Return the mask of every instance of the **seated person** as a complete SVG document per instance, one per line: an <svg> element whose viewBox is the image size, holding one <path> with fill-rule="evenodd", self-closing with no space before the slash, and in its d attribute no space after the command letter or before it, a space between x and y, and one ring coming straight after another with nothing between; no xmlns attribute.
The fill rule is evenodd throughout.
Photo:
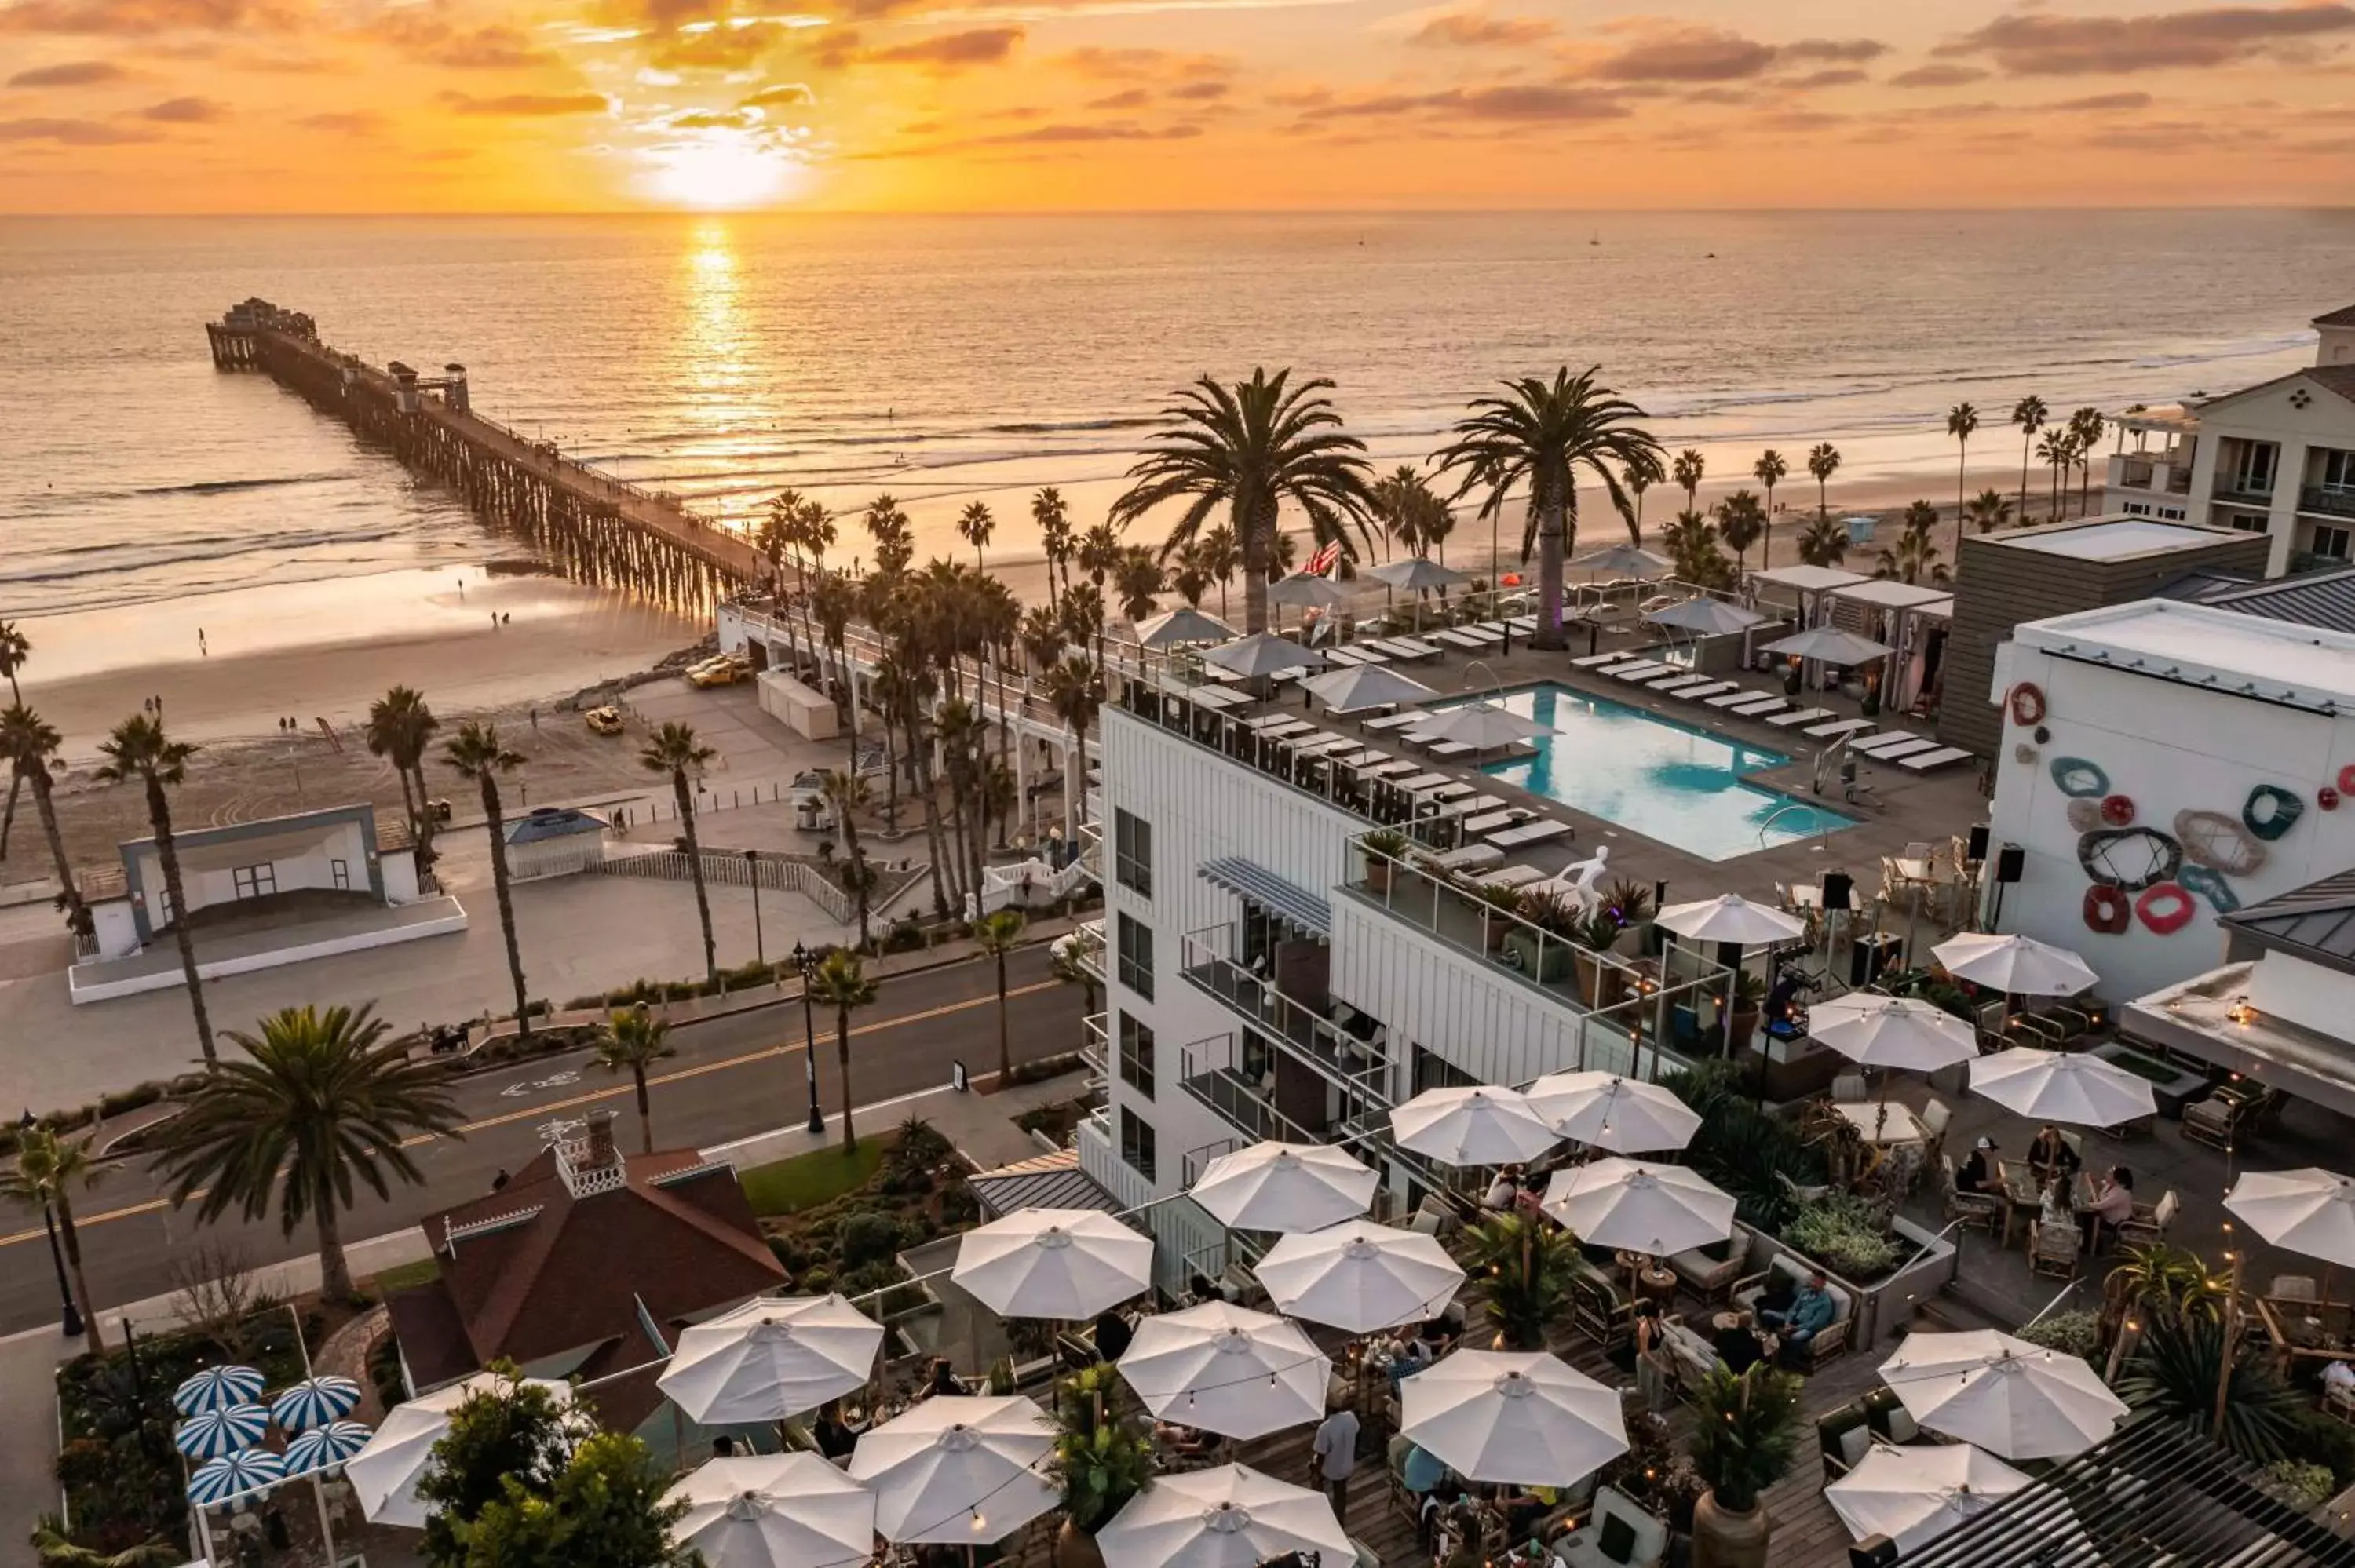
<svg viewBox="0 0 2355 1568"><path fill-rule="evenodd" d="M831 1402L823 1407L812 1429L812 1437L821 1455L830 1460L846 1457L854 1452L858 1438L841 1419L839 1402Z"/></svg>
<svg viewBox="0 0 2355 1568"><path fill-rule="evenodd" d="M1491 1506L1504 1518L1508 1541L1518 1542L1529 1538L1542 1519L1553 1510L1560 1495L1553 1488L1546 1487L1521 1488L1503 1486L1497 1489L1490 1499Z"/></svg>
<svg viewBox="0 0 2355 1568"><path fill-rule="evenodd" d="M1712 1319L1712 1348L1717 1359L1738 1376L1764 1359L1764 1350L1755 1332L1735 1312L1721 1312Z"/></svg>
<svg viewBox="0 0 2355 1568"><path fill-rule="evenodd" d="M1210 1458L1216 1457L1221 1439L1218 1433L1188 1427L1173 1423L1156 1423L1153 1432L1156 1441L1171 1455L1195 1458Z"/></svg>
<svg viewBox="0 0 2355 1568"><path fill-rule="evenodd" d="M1439 1490L1447 1480L1449 1473L1445 1465L1419 1445L1411 1443L1401 1462L1401 1484L1403 1489L1416 1497L1427 1499Z"/></svg>
<svg viewBox="0 0 2355 1568"><path fill-rule="evenodd" d="M1424 1348L1427 1362L1438 1360L1454 1349L1459 1337L1451 1328L1444 1317L1435 1317L1425 1321L1418 1333L1417 1341Z"/></svg>
<svg viewBox="0 0 2355 1568"><path fill-rule="evenodd" d="M2074 1224L2069 1191L2069 1175L2064 1171L2057 1171L2041 1179L2039 1220L2041 1225L2067 1225Z"/></svg>
<svg viewBox="0 0 2355 1568"><path fill-rule="evenodd" d="M1433 1359L1429 1346L1419 1338L1411 1337L1394 1347L1389 1368L1389 1377L1393 1396L1398 1394L1403 1379L1422 1371L1430 1364Z"/></svg>
<svg viewBox="0 0 2355 1568"><path fill-rule="evenodd" d="M1780 1356L1787 1360L1805 1349L1819 1332L1832 1323L1837 1307L1828 1292L1827 1277L1819 1271L1811 1271L1794 1295L1788 1309L1762 1308L1757 1314L1759 1323L1777 1334Z"/></svg>
<svg viewBox="0 0 2355 1568"><path fill-rule="evenodd" d="M936 1395L960 1395L964 1392L955 1374L951 1361L945 1357L938 1357L933 1360L922 1394L926 1397Z"/></svg>
<svg viewBox="0 0 2355 1568"><path fill-rule="evenodd" d="M2134 1182L2130 1170L2123 1166L2113 1167L2099 1185L2092 1206L2084 1214L2085 1244L2089 1250L2094 1246L2098 1224L2106 1224L2115 1231L2118 1224L2132 1217L2135 1211Z"/></svg>
<svg viewBox="0 0 2355 1568"><path fill-rule="evenodd" d="M1205 1275L1198 1271L1189 1277L1188 1289L1191 1304L1198 1305L1224 1299L1218 1286Z"/></svg>
<svg viewBox="0 0 2355 1568"><path fill-rule="evenodd" d="M1418 1531L1423 1544L1442 1562L1465 1546L1476 1545L1478 1535L1476 1509L1461 1481L1449 1476L1423 1494L1418 1511Z"/></svg>
<svg viewBox="0 0 2355 1568"><path fill-rule="evenodd" d="M1966 1192L2002 1193L2003 1188L1997 1161L1992 1158L1998 1147L1991 1137L1981 1136L1957 1174L1956 1184L1958 1190Z"/></svg>
<svg viewBox="0 0 2355 1568"><path fill-rule="evenodd" d="M1545 1178L1533 1172L1523 1177L1519 1192L1515 1202L1515 1211L1525 1218L1537 1219L1542 1215L1542 1202L1548 1184Z"/></svg>
<svg viewBox="0 0 2355 1568"><path fill-rule="evenodd" d="M2055 1125L2047 1124L2040 1129L2028 1152L2028 1161L2040 1184L2050 1182L2057 1176L2064 1178L2073 1177L2081 1159Z"/></svg>
<svg viewBox="0 0 2355 1568"><path fill-rule="evenodd" d="M1099 1361L1117 1361L1129 1347L1133 1338L1133 1331L1125 1318L1115 1308L1109 1308L1097 1316L1093 1323L1092 1344Z"/></svg>
<svg viewBox="0 0 2355 1568"><path fill-rule="evenodd" d="M1504 1211L1513 1207L1519 1191L1519 1168L1513 1165L1501 1167L1495 1181L1483 1197L1482 1207L1493 1211Z"/></svg>

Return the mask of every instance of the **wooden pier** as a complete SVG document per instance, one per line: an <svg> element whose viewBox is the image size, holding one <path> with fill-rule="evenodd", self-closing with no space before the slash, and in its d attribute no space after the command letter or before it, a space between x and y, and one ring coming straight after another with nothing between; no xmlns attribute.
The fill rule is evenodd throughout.
<svg viewBox="0 0 2355 1568"><path fill-rule="evenodd" d="M556 568L577 580L621 588L695 616L735 588L769 580L771 565L751 544L692 512L674 496L644 491L472 412L464 366L449 364L440 377L426 377L398 361L378 369L322 344L312 317L251 298L206 327L215 365L223 371L259 371L349 427L364 442L389 452L413 472L449 486L493 528L523 537Z"/></svg>

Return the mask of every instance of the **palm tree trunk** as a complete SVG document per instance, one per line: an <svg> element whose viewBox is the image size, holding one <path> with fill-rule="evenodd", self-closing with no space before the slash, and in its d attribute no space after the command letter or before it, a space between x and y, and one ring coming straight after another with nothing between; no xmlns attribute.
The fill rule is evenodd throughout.
<svg viewBox="0 0 2355 1568"><path fill-rule="evenodd" d="M340 1239L340 1222L331 1194L316 1207L316 1224L321 1268L321 1296L329 1299L350 1298L354 1293L354 1287L344 1248Z"/></svg>
<svg viewBox="0 0 2355 1568"><path fill-rule="evenodd" d="M2080 463L2081 484L2080 491L2080 516L2083 517L2088 514L2090 503L2090 453L2087 459ZM0 853L5 853L5 832L0 832Z"/></svg>
<svg viewBox="0 0 2355 1568"><path fill-rule="evenodd" d="M637 1109L641 1123L643 1152L649 1157L655 1151L651 1125L650 1097L645 1070L643 1065L634 1065L632 1068Z"/></svg>
<svg viewBox="0 0 2355 1568"><path fill-rule="evenodd" d="M2033 432L2023 426L2023 440L2019 491L2019 516L2024 526L2028 520L2027 485Z"/></svg>
<svg viewBox="0 0 2355 1568"><path fill-rule="evenodd" d="M900 773L893 725L887 710L884 715L882 727L887 757L887 796L885 806L887 831L896 833Z"/></svg>
<svg viewBox="0 0 2355 1568"><path fill-rule="evenodd" d="M203 1057L208 1068L217 1066L218 1060L199 977L167 799L162 780L150 773L145 779L146 800L173 918L172 924Z"/></svg>
<svg viewBox="0 0 2355 1568"><path fill-rule="evenodd" d="M420 865L429 865L432 858L431 846L436 835L437 827L421 756L409 768L414 782L417 809L413 830L419 852Z"/></svg>
<svg viewBox="0 0 2355 1568"><path fill-rule="evenodd" d="M502 926L514 993L519 1038L529 1034L528 1001L511 895L511 885L506 860L500 798L495 779L486 768L481 778L480 788L490 846L496 899Z"/></svg>
<svg viewBox="0 0 2355 1568"><path fill-rule="evenodd" d="M846 1005L837 1008L837 1054L841 1102L841 1133L845 1154L855 1155L857 1144L853 1125L853 1096L850 1073L851 1064L849 1035L850 1009Z"/></svg>
<svg viewBox="0 0 2355 1568"><path fill-rule="evenodd" d="M1761 535L1762 556L1762 570L1770 570L1773 565L1771 549L1772 524L1774 514L1774 485L1769 482L1765 486L1765 514Z"/></svg>
<svg viewBox="0 0 2355 1568"><path fill-rule="evenodd" d="M1000 1061L998 1086L1002 1091L1009 1082L1012 1070L1007 995L1007 971L1005 948L1001 946L996 953L996 972Z"/></svg>
<svg viewBox="0 0 2355 1568"><path fill-rule="evenodd" d="M939 816L937 792L931 767L927 739L922 728L921 716L911 712L909 718L908 738L916 787L920 794L928 851L932 863L930 871L937 917L947 918L950 908L942 864L945 855L945 845Z"/></svg>
<svg viewBox="0 0 2355 1568"><path fill-rule="evenodd" d="M1266 574L1271 541L1260 529L1258 518L1240 496L1231 508L1231 522L1238 534L1243 560L1246 635L1268 630L1268 585Z"/></svg>
<svg viewBox="0 0 2355 1568"><path fill-rule="evenodd" d="M1536 630L1531 640L1531 647L1541 650L1560 650L1566 645L1561 620L1564 587L1566 508L1562 498L1550 498L1541 508L1539 544L1540 607Z"/></svg>
<svg viewBox="0 0 2355 1568"><path fill-rule="evenodd" d="M716 947L697 828L692 794L683 768L672 770L675 800L687 846L687 852L700 927L709 982L717 985Z"/></svg>
<svg viewBox="0 0 2355 1568"><path fill-rule="evenodd" d="M420 812L407 768L396 764L396 773L402 789L404 810L414 841L417 836Z"/></svg>
<svg viewBox="0 0 2355 1568"><path fill-rule="evenodd" d="M87 1348L93 1354L102 1354L106 1347L86 1274L69 1196L63 1183L59 1183L52 1196L61 1248L68 1264L77 1307L84 1323Z"/></svg>
<svg viewBox="0 0 2355 1568"><path fill-rule="evenodd" d="M56 872L62 886L69 928L79 936L91 935L92 924L66 853L52 796L51 783L45 762L30 777L36 810L47 839Z"/></svg>
<svg viewBox="0 0 2355 1568"><path fill-rule="evenodd" d="M4 812L0 812L0 861L5 861L23 783L23 775L12 774L8 795Z"/></svg>

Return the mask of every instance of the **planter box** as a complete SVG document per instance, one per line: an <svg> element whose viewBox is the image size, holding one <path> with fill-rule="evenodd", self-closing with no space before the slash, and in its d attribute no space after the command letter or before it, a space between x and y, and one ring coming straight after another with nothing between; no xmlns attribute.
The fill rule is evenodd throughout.
<svg viewBox="0 0 2355 1568"><path fill-rule="evenodd" d="M1567 941L1548 941L1543 944L1542 970L1540 967L1540 939L1528 930L1517 928L1507 934L1503 947L1518 959L1519 973L1540 983L1551 983L1570 977L1573 970L1574 947Z"/></svg>
<svg viewBox="0 0 2355 1568"><path fill-rule="evenodd" d="M1755 1273L1781 1255L1790 1255L1825 1273L1828 1281L1847 1292L1856 1303L1849 1332L1849 1353L1868 1353L1909 1320L1914 1301L1940 1292L1957 1275L1956 1252L1952 1242L1900 1215L1892 1222L1891 1232L1906 1250L1908 1261L1895 1272L1868 1286L1854 1283L1770 1234L1756 1233L1746 1273Z"/></svg>
<svg viewBox="0 0 2355 1568"><path fill-rule="evenodd" d="M1745 1050L1740 1056L1745 1075L1757 1074L1761 1097L1771 1103L1785 1103L1808 1098L1827 1092L1834 1077L1849 1064L1837 1053L1805 1037L1784 1039L1761 1034L1753 1039L1764 1050Z"/></svg>

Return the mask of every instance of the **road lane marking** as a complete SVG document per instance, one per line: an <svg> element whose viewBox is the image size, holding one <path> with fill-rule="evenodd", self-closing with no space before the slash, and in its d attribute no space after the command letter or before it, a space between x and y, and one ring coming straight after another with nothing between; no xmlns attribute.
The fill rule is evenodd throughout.
<svg viewBox="0 0 2355 1568"><path fill-rule="evenodd" d="M549 1113L634 1094L634 1085L624 1081L612 1087L465 1123L456 1129L461 1135L538 1118ZM730 1068L805 1052L805 1044L794 1042L684 1068L648 1079L649 1088ZM854 1038L996 1003L995 991L980 997L878 1021L851 1029ZM77 1219L77 1229L160 1212L173 1206L168 1199L161 1198ZM1050 980L1007 990L1007 1001L1046 990L1061 989L1063 981ZM29 1230L0 1237L0 1248L43 1238L45 1231ZM424 1134L405 1139L400 1147L410 1148L434 1141L442 1135ZM191 1193L190 1202L202 1198L204 1189Z"/></svg>

